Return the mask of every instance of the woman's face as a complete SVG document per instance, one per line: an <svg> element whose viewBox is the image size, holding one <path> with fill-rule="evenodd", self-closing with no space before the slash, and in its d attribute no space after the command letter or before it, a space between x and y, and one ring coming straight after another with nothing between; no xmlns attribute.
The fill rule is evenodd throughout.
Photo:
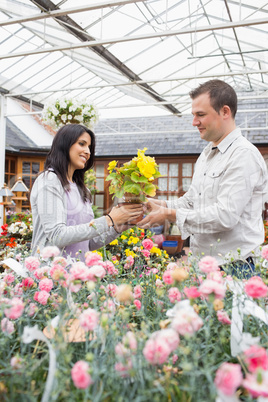
<svg viewBox="0 0 268 402"><path fill-rule="evenodd" d="M70 160L68 169L68 173L69 179L71 179L75 170L84 168L87 162L90 157L90 151L91 139L90 135L86 132L85 131L71 147L69 151L69 158Z"/></svg>

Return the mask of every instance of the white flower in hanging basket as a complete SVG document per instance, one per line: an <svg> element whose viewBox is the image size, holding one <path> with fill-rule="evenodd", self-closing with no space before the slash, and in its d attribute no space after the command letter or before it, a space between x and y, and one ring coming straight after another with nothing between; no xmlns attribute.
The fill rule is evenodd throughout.
<svg viewBox="0 0 268 402"><path fill-rule="evenodd" d="M53 100L48 101L44 106L42 114L43 121L48 124L53 128L57 129L64 125L69 124L82 124L91 129L98 120L98 112L96 107L86 99L72 98L65 97L63 98L57 98Z"/></svg>

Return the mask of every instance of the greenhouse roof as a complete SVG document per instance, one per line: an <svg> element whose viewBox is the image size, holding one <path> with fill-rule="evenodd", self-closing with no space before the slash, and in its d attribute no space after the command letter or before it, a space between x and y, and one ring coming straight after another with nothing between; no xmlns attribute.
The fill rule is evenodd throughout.
<svg viewBox="0 0 268 402"><path fill-rule="evenodd" d="M55 2L48 0L1 0L0 5L0 89L3 95L29 99L42 106L49 98L68 94L73 97L89 98L98 108L102 118L156 115L181 115L190 111L189 91L202 82L212 78L224 79L234 87L240 99L267 98L268 92L268 2L264 0L253 2L249 0L127 0L110 1L66 0Z"/></svg>

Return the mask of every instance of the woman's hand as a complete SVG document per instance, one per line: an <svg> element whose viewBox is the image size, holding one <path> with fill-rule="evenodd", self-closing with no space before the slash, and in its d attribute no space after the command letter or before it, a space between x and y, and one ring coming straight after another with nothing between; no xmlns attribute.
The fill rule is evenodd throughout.
<svg viewBox="0 0 268 402"><path fill-rule="evenodd" d="M119 206L113 207L109 214L111 217L113 221L115 226L118 227L122 225L129 224L131 225L131 222L134 221L144 213L144 208L143 204L133 204L129 203L131 204L126 204ZM111 227L111 222L107 224ZM110 221L109 217L108 218Z"/></svg>

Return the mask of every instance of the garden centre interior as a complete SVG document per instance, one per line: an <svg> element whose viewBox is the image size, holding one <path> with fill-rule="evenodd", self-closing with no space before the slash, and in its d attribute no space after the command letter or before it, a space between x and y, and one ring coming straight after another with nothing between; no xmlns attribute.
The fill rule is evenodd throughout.
<svg viewBox="0 0 268 402"><path fill-rule="evenodd" d="M42 170L57 129L45 116L50 105L68 99L89 105L95 113L91 127L96 136L96 156L92 174L87 182L92 192L93 205L98 209L95 218L110 212L115 202L106 179L110 172L109 164L114 160L121 166L137 155L138 150L146 149L146 154L154 159L162 176L156 179L156 199L172 201L183 195L190 187L196 162L206 144L192 124L193 119L189 92L205 81L218 78L231 85L237 93L238 103L236 122L244 137L257 147L268 166L268 0L99 0L0 0L0 224L2 231L0 238L0 349L5 351L0 359L0 401L131 401L268 402L268 261L268 191L263 197L263 218L266 236L256 263L260 284L255 294L245 279L236 282L229 277L218 279L214 261L187 260L183 246L189 251L187 240L168 254L162 246L163 240L174 239L171 234L172 225L148 233L136 226L96 252L90 252L85 264L67 269L55 250L46 256L32 257L29 253L32 231L30 193L35 179ZM216 280L219 287L210 295L205 294L201 284L207 280ZM189 319L178 315L185 309L191 316L190 330L181 329L181 321ZM260 360L252 362L247 347L255 348ZM222 378L229 373L234 383L227 385ZM232 364L223 375L221 364ZM81 276L82 269L88 274L87 281ZM163 338L169 339L169 346L163 345ZM7 299L16 299L10 308Z"/></svg>

